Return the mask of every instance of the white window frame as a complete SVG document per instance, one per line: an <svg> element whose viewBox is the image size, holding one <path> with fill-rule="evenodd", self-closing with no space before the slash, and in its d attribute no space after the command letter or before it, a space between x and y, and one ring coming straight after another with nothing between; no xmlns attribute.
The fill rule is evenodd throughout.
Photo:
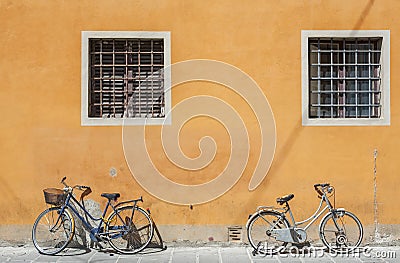
<svg viewBox="0 0 400 263"><path fill-rule="evenodd" d="M305 126L390 126L390 30L301 30L301 49L302 71L302 125ZM309 118L309 60L308 39L311 38L343 38L382 37L381 62L381 104L382 106L380 118Z"/></svg>
<svg viewBox="0 0 400 263"><path fill-rule="evenodd" d="M82 57L81 66L81 126L102 126L141 125L171 125L171 114L169 114L171 107L171 74L170 69L171 59L170 32L140 31L81 31L81 59ZM97 118L89 117L88 101L89 89L89 76L88 72L89 62L89 40L94 38L132 38L141 39L145 38L154 39L156 38L164 40L164 85L165 117L161 118L104 118Z"/></svg>

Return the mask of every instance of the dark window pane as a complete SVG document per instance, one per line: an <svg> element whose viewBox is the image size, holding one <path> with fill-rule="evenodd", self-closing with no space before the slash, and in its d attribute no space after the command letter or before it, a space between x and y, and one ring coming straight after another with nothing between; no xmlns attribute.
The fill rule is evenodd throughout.
<svg viewBox="0 0 400 263"><path fill-rule="evenodd" d="M315 52L311 52L309 56L310 62L312 64L318 64L318 59L319 53Z"/></svg>
<svg viewBox="0 0 400 263"><path fill-rule="evenodd" d="M345 55L345 64L355 64L355 52L346 52Z"/></svg>
<svg viewBox="0 0 400 263"><path fill-rule="evenodd" d="M102 64L105 65L112 65L113 63L113 55L111 54L103 54L102 57Z"/></svg>
<svg viewBox="0 0 400 263"><path fill-rule="evenodd" d="M331 107L329 106L327 107L320 107L320 117L331 117Z"/></svg>
<svg viewBox="0 0 400 263"><path fill-rule="evenodd" d="M320 90L325 91L331 91L331 81L329 80L321 80L320 83Z"/></svg>
<svg viewBox="0 0 400 263"><path fill-rule="evenodd" d="M156 53L154 54L153 55L153 64L160 64L160 65L164 63L163 58L163 54L161 53Z"/></svg>
<svg viewBox="0 0 400 263"><path fill-rule="evenodd" d="M327 52L321 52L320 55L320 64L331 64L331 54Z"/></svg>
<svg viewBox="0 0 400 263"><path fill-rule="evenodd" d="M364 118L368 118L370 113L369 110L371 108L362 106L358 108L358 115L359 113L358 117Z"/></svg>
<svg viewBox="0 0 400 263"><path fill-rule="evenodd" d="M111 40L104 40L102 43L101 52L113 52L113 41Z"/></svg>
<svg viewBox="0 0 400 263"><path fill-rule="evenodd" d="M368 64L369 62L369 53L367 52L358 52L357 55L357 64Z"/></svg>
<svg viewBox="0 0 400 263"><path fill-rule="evenodd" d="M331 94L329 93L324 93L322 94L321 95L321 105L325 104L327 105L331 105L332 101Z"/></svg>
<svg viewBox="0 0 400 263"><path fill-rule="evenodd" d="M345 107L345 117L348 118L355 118L356 116L356 107L351 106L349 107Z"/></svg>
<svg viewBox="0 0 400 263"><path fill-rule="evenodd" d="M380 62L380 57L381 53L379 52L372 52L371 55L371 63L375 64L379 64Z"/></svg>
<svg viewBox="0 0 400 263"><path fill-rule="evenodd" d="M369 105L370 101L370 93L362 92L363 93L358 93L358 104L361 105Z"/></svg>
<svg viewBox="0 0 400 263"><path fill-rule="evenodd" d="M313 78L318 78L319 76L319 68L321 67L313 65L312 65L310 69L310 76Z"/></svg>
<svg viewBox="0 0 400 263"><path fill-rule="evenodd" d="M369 77L369 66L358 66L357 69L358 73L357 71L357 76L360 77Z"/></svg>
<svg viewBox="0 0 400 263"><path fill-rule="evenodd" d="M348 104L355 105L356 103L356 93L350 92L351 93L346 93L346 105Z"/></svg>
<svg viewBox="0 0 400 263"><path fill-rule="evenodd" d="M149 65L152 64L151 55L151 53L141 53L140 56L140 64L144 65L143 64Z"/></svg>
<svg viewBox="0 0 400 263"><path fill-rule="evenodd" d="M319 104L319 93L311 93L310 96L310 102L312 105Z"/></svg>
<svg viewBox="0 0 400 263"><path fill-rule="evenodd" d="M125 65L126 63L126 54L115 54L115 64L118 65Z"/></svg>
<svg viewBox="0 0 400 263"><path fill-rule="evenodd" d="M319 89L318 87L319 83L318 85L319 81L317 80L312 80L311 82L310 80L310 85L309 87L311 92L316 91L320 90Z"/></svg>
<svg viewBox="0 0 400 263"><path fill-rule="evenodd" d="M115 52L125 52L126 50L126 41L124 40L115 40L114 44L115 46Z"/></svg>
<svg viewBox="0 0 400 263"><path fill-rule="evenodd" d="M354 80L346 80L345 90L348 91L355 91L356 89L356 81Z"/></svg>

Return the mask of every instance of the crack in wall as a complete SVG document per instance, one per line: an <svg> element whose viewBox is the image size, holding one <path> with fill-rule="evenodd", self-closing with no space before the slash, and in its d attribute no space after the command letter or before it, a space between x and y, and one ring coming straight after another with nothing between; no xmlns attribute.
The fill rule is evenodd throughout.
<svg viewBox="0 0 400 263"><path fill-rule="evenodd" d="M377 192L377 164L378 150L376 149L375 148L373 153L374 159L374 176L373 180L374 188L374 242L380 244L389 242L393 240L392 234L388 234L380 233L379 226L379 213L378 209Z"/></svg>

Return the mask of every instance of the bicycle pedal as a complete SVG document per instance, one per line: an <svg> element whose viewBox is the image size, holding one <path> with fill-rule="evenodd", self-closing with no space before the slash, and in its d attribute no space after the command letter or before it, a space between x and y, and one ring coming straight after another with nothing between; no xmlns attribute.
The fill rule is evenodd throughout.
<svg viewBox="0 0 400 263"><path fill-rule="evenodd" d="M105 248L99 243L101 242L95 242L95 246L101 250Z"/></svg>

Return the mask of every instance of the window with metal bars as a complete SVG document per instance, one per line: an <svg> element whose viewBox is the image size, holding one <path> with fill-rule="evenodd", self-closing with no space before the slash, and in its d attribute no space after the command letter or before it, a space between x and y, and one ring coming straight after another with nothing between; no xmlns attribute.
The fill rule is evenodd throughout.
<svg viewBox="0 0 400 263"><path fill-rule="evenodd" d="M381 88L380 84L381 80L380 71L381 67L380 63L382 38L367 38L341 39L311 38L309 41L309 90L310 118L380 118L381 114Z"/></svg>
<svg viewBox="0 0 400 263"><path fill-rule="evenodd" d="M163 74L162 69L164 68L163 57L163 39L89 39L90 53L90 88L89 117L115 118L128 117L164 117L164 101Z"/></svg>
<svg viewBox="0 0 400 263"><path fill-rule="evenodd" d="M307 63L306 71L307 75L306 81L303 74L303 90L305 81L307 90L303 92L303 125L305 114L308 118L308 124L313 122L322 124L324 120L348 120L342 124L357 124L357 120L361 120L368 124L365 120L383 120L385 116L387 120L381 122L387 124L389 103L387 103L389 94L388 87L388 74L384 75L384 69L388 71L388 57L385 53L383 44L388 45L388 39L384 39L384 36L346 36L342 37L333 35L328 37L321 33L322 37L306 37ZM306 96L307 109L304 109L304 96ZM340 122L325 122L329 124L340 124Z"/></svg>
<svg viewBox="0 0 400 263"><path fill-rule="evenodd" d="M155 124L161 124L165 117L166 98L169 103L168 80L165 69L169 63L169 33L163 32L107 32L85 31L83 35L83 46L82 52L85 57L82 64L84 80L82 93L83 97L82 107L83 109L82 120L83 125L120 125L123 123L117 120L137 119L156 120Z"/></svg>

